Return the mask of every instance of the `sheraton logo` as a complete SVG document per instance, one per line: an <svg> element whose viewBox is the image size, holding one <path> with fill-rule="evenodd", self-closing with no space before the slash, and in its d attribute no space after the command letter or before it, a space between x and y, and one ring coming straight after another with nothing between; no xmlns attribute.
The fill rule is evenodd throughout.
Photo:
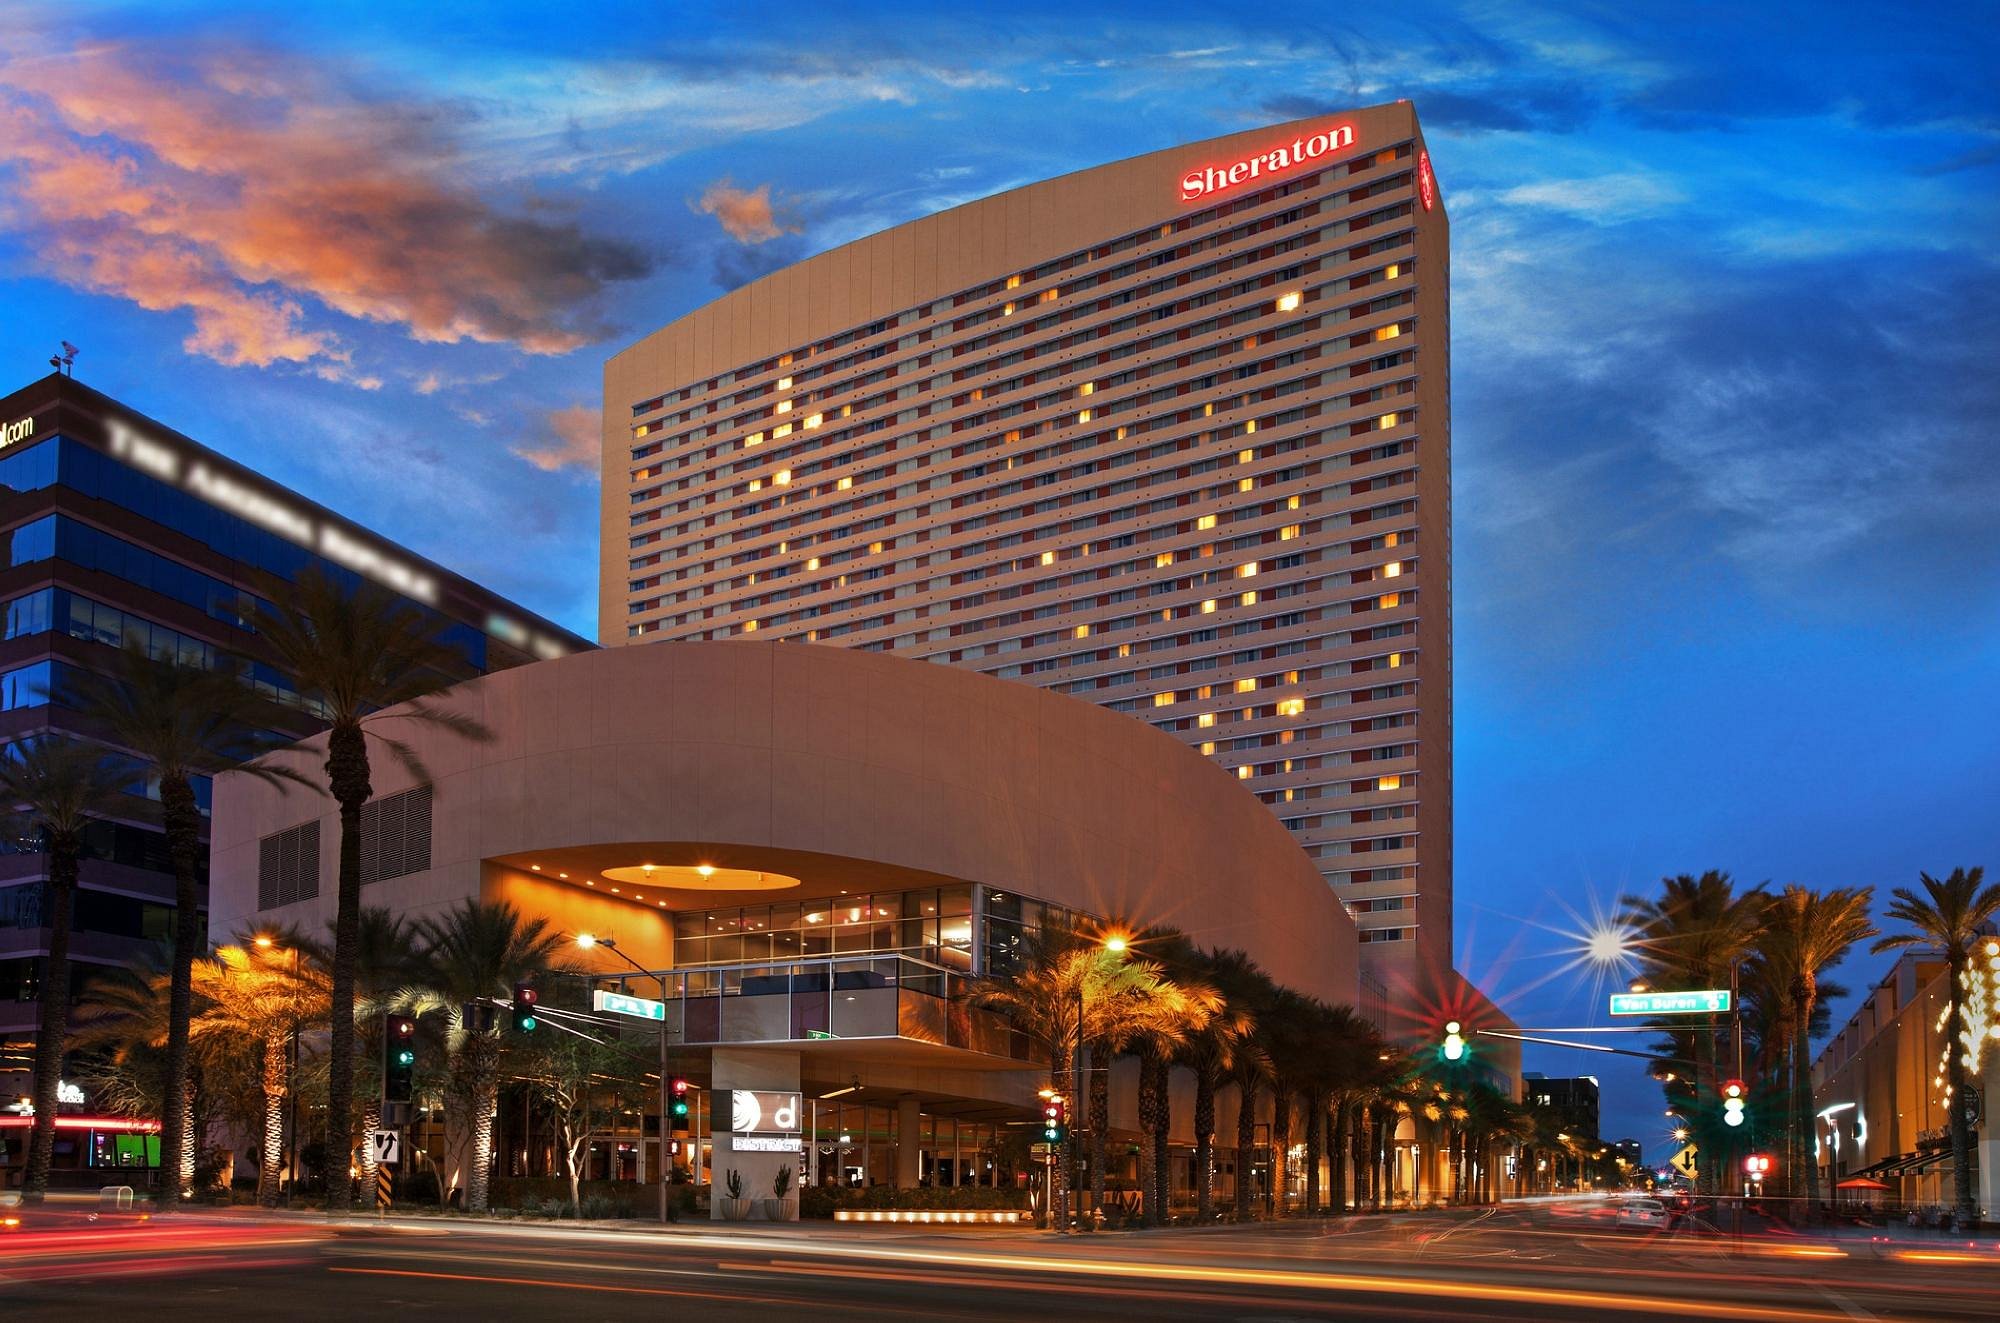
<svg viewBox="0 0 2000 1323"><path fill-rule="evenodd" d="M1337 127L1297 138L1289 144L1281 143L1263 151L1225 165L1204 167L1187 173L1180 182L1180 201L1194 201L1265 176L1285 172L1353 146L1356 132L1350 124Z"/></svg>

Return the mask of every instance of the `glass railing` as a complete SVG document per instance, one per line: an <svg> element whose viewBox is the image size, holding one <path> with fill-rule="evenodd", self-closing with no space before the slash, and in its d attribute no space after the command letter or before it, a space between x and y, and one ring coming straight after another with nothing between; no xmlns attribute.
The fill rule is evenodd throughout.
<svg viewBox="0 0 2000 1323"><path fill-rule="evenodd" d="M606 981L632 997L656 999L665 980L666 1028L670 1043L700 1045L794 1042L828 1039L908 1039L1027 1061L1030 1045L1002 1016L968 1005L961 995L968 977L961 972L903 955L858 955L774 962L696 967Z"/></svg>

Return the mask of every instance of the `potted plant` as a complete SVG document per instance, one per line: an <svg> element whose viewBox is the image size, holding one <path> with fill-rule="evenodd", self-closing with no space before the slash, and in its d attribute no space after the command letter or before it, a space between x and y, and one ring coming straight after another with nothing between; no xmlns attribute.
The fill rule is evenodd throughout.
<svg viewBox="0 0 2000 1323"><path fill-rule="evenodd" d="M763 1201L765 1220L773 1222L787 1221L787 1197L790 1191L794 1174L794 1168L788 1163L779 1167L775 1175L772 1188L774 1197Z"/></svg>
<svg viewBox="0 0 2000 1323"><path fill-rule="evenodd" d="M742 1221L747 1219L750 1211L750 1201L742 1196L742 1177L739 1171L732 1168L726 1172L724 1185L726 1194L722 1204L722 1210L725 1221Z"/></svg>

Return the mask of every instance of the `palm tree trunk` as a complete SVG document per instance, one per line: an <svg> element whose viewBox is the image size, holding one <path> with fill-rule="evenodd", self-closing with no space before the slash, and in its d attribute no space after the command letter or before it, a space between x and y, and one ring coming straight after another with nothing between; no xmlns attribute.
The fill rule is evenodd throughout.
<svg viewBox="0 0 2000 1323"><path fill-rule="evenodd" d="M1970 962L1961 960L1951 962L1947 1043L1947 1072L1951 1088L1948 1122L1953 1158L1956 1224L1963 1231L1977 1228L1979 1211L1971 1164L1971 1127L1967 1118L1965 1104L1970 1085L1961 1040L1965 1024L1961 982L1961 968Z"/></svg>
<svg viewBox="0 0 2000 1323"><path fill-rule="evenodd" d="M1212 1067L1205 1066L1197 1071L1193 1120L1195 1135L1194 1177L1196 1185L1197 1221L1205 1225L1214 1219L1214 1148L1216 1072Z"/></svg>
<svg viewBox="0 0 2000 1323"><path fill-rule="evenodd" d="M1339 1099L1330 1122L1330 1133L1328 1142L1330 1187L1329 1200L1335 1214L1344 1214L1347 1209L1347 1160L1349 1149L1347 1134L1352 1118L1352 1101L1344 1093Z"/></svg>
<svg viewBox="0 0 2000 1323"><path fill-rule="evenodd" d="M1108 1146L1108 1080L1110 1063L1106 1059L1102 1069L1091 1069L1088 1080L1089 1136L1089 1210L1102 1209L1104 1203ZM1093 1048L1092 1065L1097 1067L1095 1056L1102 1051Z"/></svg>
<svg viewBox="0 0 2000 1323"><path fill-rule="evenodd" d="M497 1107L497 1041L484 1034L475 1034L468 1039L464 1049L469 1054L469 1091L473 1104L470 1157L466 1174L467 1212L487 1212L494 1152L494 1132Z"/></svg>
<svg viewBox="0 0 2000 1323"><path fill-rule="evenodd" d="M1246 1072L1239 1075L1234 1193L1234 1216L1236 1221L1247 1221L1252 1217L1251 1170L1255 1144L1255 1110L1258 1092L1253 1077Z"/></svg>
<svg viewBox="0 0 2000 1323"><path fill-rule="evenodd" d="M1149 1050L1141 1051L1137 1101L1141 1148L1138 1170L1142 1220L1145 1226L1161 1225L1161 1210L1158 1205L1155 1160L1158 1133L1157 1120L1160 1104L1155 1054Z"/></svg>
<svg viewBox="0 0 2000 1323"><path fill-rule="evenodd" d="M1320 1162L1322 1150L1322 1139L1327 1103L1325 1095L1317 1091L1308 1091L1306 1095L1305 1121L1305 1146L1306 1180L1305 1213L1309 1217L1316 1215L1321 1207L1321 1183Z"/></svg>
<svg viewBox="0 0 2000 1323"><path fill-rule="evenodd" d="M69 951L78 868L77 841L51 834L46 854L49 945L42 980L41 1003L33 1070L33 1118L23 1183L23 1201L39 1204L46 1195L52 1158L69 1003Z"/></svg>
<svg viewBox="0 0 2000 1323"><path fill-rule="evenodd" d="M379 1099L371 1099L364 1105L361 1129L363 1140L359 1149L359 1189L361 1193L361 1201L365 1206L372 1198L377 1186L379 1166L372 1137L373 1132L380 1128L382 1105Z"/></svg>
<svg viewBox="0 0 2000 1323"><path fill-rule="evenodd" d="M1283 1217L1287 1214L1288 1175L1288 1152L1291 1138L1292 1098L1289 1091L1281 1085L1273 1090L1272 1149L1272 1184L1274 1216Z"/></svg>
<svg viewBox="0 0 2000 1323"><path fill-rule="evenodd" d="M268 1209L278 1207L284 1143L283 1121L287 1088L287 1050L290 1032L282 1030L265 1035L262 1076L264 1116L259 1175L259 1205Z"/></svg>
<svg viewBox="0 0 2000 1323"><path fill-rule="evenodd" d="M327 1212L334 1214L347 1212L351 1202L351 1183L346 1174L352 1148L352 1108L355 1024L354 1014L360 919L360 819L362 807L372 793L365 737L359 726L335 726L329 733L326 768L330 789L339 806L340 833L334 951L331 986L327 1129L328 1171ZM489 1116L486 1139L490 1151Z"/></svg>
<svg viewBox="0 0 2000 1323"><path fill-rule="evenodd" d="M164 771L161 782L162 821L175 884L175 925L170 982L168 1035L163 1085L161 1178L166 1188L155 1206L163 1211L175 1209L186 1192L183 1152L188 1140L190 1110L189 1087L189 1042L192 1013L192 965L203 939L197 880L200 851L200 812L190 783L184 771Z"/></svg>
<svg viewBox="0 0 2000 1323"><path fill-rule="evenodd" d="M1157 1064L1156 1110L1152 1179L1156 1192L1161 1226L1171 1222L1171 1126L1172 1108L1171 1077L1172 1063L1163 1057Z"/></svg>

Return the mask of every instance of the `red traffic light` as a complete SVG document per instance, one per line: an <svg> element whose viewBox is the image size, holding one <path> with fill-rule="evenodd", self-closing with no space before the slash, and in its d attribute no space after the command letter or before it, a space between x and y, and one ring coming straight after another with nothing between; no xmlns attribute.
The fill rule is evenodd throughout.
<svg viewBox="0 0 2000 1323"><path fill-rule="evenodd" d="M1721 1087L1723 1096L1730 1099L1741 1098L1747 1090L1744 1081L1732 1079L1724 1082Z"/></svg>
<svg viewBox="0 0 2000 1323"><path fill-rule="evenodd" d="M1744 1164L1746 1172L1754 1178L1760 1178L1769 1172L1772 1167L1772 1160L1770 1156L1761 1154L1753 1154L1746 1157Z"/></svg>
<svg viewBox="0 0 2000 1323"><path fill-rule="evenodd" d="M514 1001L534 1005L538 1000L538 994L536 988L529 984L517 984L514 991Z"/></svg>
<svg viewBox="0 0 2000 1323"><path fill-rule="evenodd" d="M388 1025L393 1035L398 1038L410 1038L414 1033L416 1025L414 1018L406 1016L393 1015L388 1017Z"/></svg>
<svg viewBox="0 0 2000 1323"><path fill-rule="evenodd" d="M683 1077L670 1077L670 1091L676 1098L685 1095L690 1087L687 1079Z"/></svg>

